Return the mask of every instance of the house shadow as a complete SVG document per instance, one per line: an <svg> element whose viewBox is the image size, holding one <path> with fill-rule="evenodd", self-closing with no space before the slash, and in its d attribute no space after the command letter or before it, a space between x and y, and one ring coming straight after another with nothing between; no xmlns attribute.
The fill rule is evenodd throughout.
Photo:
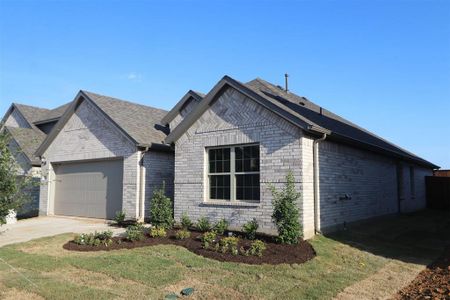
<svg viewBox="0 0 450 300"><path fill-rule="evenodd" d="M367 252L390 259L394 259L409 263L428 265L440 255L446 247L450 246L450 211L427 210L429 209L413 213L383 217L367 221L360 222L349 225L344 229L323 235L329 238L358 249Z"/></svg>

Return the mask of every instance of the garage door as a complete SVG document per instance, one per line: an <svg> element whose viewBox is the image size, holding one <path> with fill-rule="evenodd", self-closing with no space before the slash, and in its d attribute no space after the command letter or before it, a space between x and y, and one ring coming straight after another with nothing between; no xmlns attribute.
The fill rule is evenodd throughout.
<svg viewBox="0 0 450 300"><path fill-rule="evenodd" d="M105 161L96 161L77 163L67 163L55 165L54 168L56 177L55 190L54 213L57 215L63 215L89 217L98 218L113 219L116 212L122 209L123 164L123 160L109 160Z"/></svg>

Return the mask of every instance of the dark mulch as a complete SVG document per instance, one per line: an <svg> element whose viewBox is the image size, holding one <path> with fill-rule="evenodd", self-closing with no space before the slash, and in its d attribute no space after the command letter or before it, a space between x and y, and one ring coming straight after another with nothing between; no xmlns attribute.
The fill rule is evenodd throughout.
<svg viewBox="0 0 450 300"><path fill-rule="evenodd" d="M200 240L202 233L192 231L190 238L182 240L175 239L176 230L169 230L167 236L163 238L152 238L147 236L143 241L130 242L118 237L113 237L113 243L109 246L100 245L96 247L94 246L79 245L70 241L63 245L63 249L74 251L107 251L121 249L130 249L140 247L151 246L163 244L171 244L185 247L188 250L202 256L220 261L224 261L251 264L301 264L315 257L316 253L312 246L306 241L301 241L295 245L288 245L275 243L274 238L269 236L258 236L257 238L266 242L267 247L262 257L253 256L235 255L208 250L202 248ZM252 241L247 240L241 237L238 249L242 246L245 248L249 247Z"/></svg>
<svg viewBox="0 0 450 300"><path fill-rule="evenodd" d="M440 257L417 276L411 284L398 292L395 298L400 299L450 299L450 247L448 247Z"/></svg>

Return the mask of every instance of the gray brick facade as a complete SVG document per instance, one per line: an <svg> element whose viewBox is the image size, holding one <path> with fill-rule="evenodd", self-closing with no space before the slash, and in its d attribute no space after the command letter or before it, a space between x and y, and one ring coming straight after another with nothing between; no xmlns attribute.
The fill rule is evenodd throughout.
<svg viewBox="0 0 450 300"><path fill-rule="evenodd" d="M270 184L281 187L289 170L293 171L301 197L299 205L304 236L308 239L314 235L314 195L313 138L306 135L300 130L234 89L228 88L175 143L175 217L178 221L184 211L194 220L206 215L213 222L225 217L230 222L232 227L239 227L253 218L257 219L263 231L273 232L275 228L271 218L272 210ZM319 144L318 152L319 188L319 229L326 231L341 227L345 223L398 212L397 173L398 161L389 157L326 140ZM206 148L214 146L225 146L258 142L260 146L260 184L261 190L260 203L250 204L208 201L206 166ZM431 175L431 170L402 162L402 187L404 196L401 205L401 212L417 210L425 207L425 175ZM414 184L410 184L410 178L414 179ZM412 176L411 166L414 170Z"/></svg>
<svg viewBox="0 0 450 300"><path fill-rule="evenodd" d="M14 109L5 121L5 126L15 127L26 128L31 128L31 127L27 121L25 119L17 110L18 109Z"/></svg>
<svg viewBox="0 0 450 300"><path fill-rule="evenodd" d="M135 145L117 128L95 107L87 101L83 101L45 152L43 156L46 160L46 164L42 166L42 171L43 177L40 194L40 204L39 209L41 215L53 214L53 197L55 173L54 175L52 164L62 162L116 158L123 158L123 201L122 208L128 218L135 218L138 212L139 178L138 179L140 153L136 149Z"/></svg>
<svg viewBox="0 0 450 300"><path fill-rule="evenodd" d="M272 206L272 196L268 186L272 184L278 187L282 186L288 170L292 170L297 181L301 178L301 146L300 140L301 131L233 89L228 89L193 125L176 143L175 157L175 217L178 221L184 211L194 220L206 215L211 221L217 221L222 218L229 219L231 227L240 227L253 218L257 219L262 230L271 232L275 229L271 220ZM205 148L213 146L241 144L260 143L260 164L261 200L259 204L240 204L209 202L205 188Z"/></svg>

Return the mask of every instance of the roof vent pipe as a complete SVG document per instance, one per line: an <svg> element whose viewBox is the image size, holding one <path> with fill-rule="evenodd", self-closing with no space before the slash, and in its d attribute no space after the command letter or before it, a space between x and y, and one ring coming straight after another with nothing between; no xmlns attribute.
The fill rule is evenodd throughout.
<svg viewBox="0 0 450 300"><path fill-rule="evenodd" d="M288 85L288 78L289 76L286 72L285 75L285 92L289 92Z"/></svg>

